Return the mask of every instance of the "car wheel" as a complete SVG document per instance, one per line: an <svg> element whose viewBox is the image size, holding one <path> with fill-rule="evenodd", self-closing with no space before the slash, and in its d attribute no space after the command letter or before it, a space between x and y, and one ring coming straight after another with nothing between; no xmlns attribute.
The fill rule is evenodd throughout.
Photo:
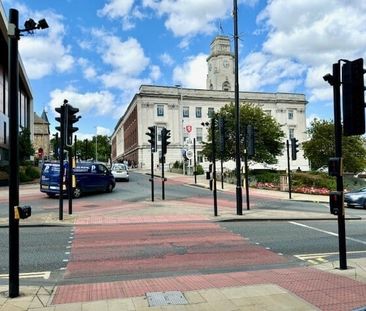
<svg viewBox="0 0 366 311"><path fill-rule="evenodd" d="M73 197L75 198L79 198L81 195L81 190L79 186L78 185L74 188L73 193Z"/></svg>
<svg viewBox="0 0 366 311"><path fill-rule="evenodd" d="M110 183L107 185L106 192L108 193L112 192L114 187L112 183Z"/></svg>

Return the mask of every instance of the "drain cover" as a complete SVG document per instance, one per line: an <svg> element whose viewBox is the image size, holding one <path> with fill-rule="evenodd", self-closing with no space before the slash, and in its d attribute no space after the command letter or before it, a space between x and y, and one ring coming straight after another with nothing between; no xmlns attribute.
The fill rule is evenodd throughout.
<svg viewBox="0 0 366 311"><path fill-rule="evenodd" d="M188 304L188 302L181 291L168 291L166 292L152 292L146 293L146 296L150 307L158 306L175 305L179 305Z"/></svg>

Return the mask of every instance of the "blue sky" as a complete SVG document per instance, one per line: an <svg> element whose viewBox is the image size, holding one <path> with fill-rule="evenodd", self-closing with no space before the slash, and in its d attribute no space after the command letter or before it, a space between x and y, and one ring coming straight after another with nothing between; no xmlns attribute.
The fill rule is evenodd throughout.
<svg viewBox="0 0 366 311"><path fill-rule="evenodd" d="M224 35L233 36L232 0L43 0L1 0L7 15L10 7L19 10L20 26L29 18L36 20L46 18L50 28L22 38L19 43L19 50L33 89L35 110L40 115L44 108L48 112L51 125L51 132L55 132L54 108L60 106L65 98L70 104L80 109L81 119L78 124L79 130L77 134L80 139L89 138L96 133L109 136L141 84L172 85L180 84L184 87L205 88L207 68L206 59L209 53L209 46L214 36L220 33L220 24ZM366 0L238 0L240 44L239 55L240 77L239 87L243 91L291 92L305 93L308 103L306 112L308 120L315 118L333 119L332 88L321 78L327 73L331 72L333 63L342 58L350 60L366 56Z"/></svg>

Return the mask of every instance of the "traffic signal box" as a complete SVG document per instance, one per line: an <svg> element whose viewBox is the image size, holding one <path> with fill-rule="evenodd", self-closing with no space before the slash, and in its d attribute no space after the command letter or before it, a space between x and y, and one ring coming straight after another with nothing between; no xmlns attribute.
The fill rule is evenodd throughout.
<svg viewBox="0 0 366 311"><path fill-rule="evenodd" d="M221 155L225 152L226 140L227 139L226 134L226 120L223 118L225 117L220 116L218 119L219 130L220 142L220 151Z"/></svg>
<svg viewBox="0 0 366 311"><path fill-rule="evenodd" d="M151 138L147 141L150 143L151 148L151 152L156 152L157 150L157 126L151 126L147 129L151 132L146 132L146 136L147 135Z"/></svg>
<svg viewBox="0 0 366 311"><path fill-rule="evenodd" d="M73 133L77 131L78 131L78 127L74 127L74 123L75 123L82 117L78 116L78 118L75 114L79 112L79 108L75 108L68 104L66 104L66 114L65 112L66 118L65 122L66 126L66 130L65 145L69 147L71 147L73 143Z"/></svg>
<svg viewBox="0 0 366 311"><path fill-rule="evenodd" d="M248 158L254 156L255 152L255 130L253 126L253 125L247 125L246 128L246 141L247 147L246 145L247 151Z"/></svg>
<svg viewBox="0 0 366 311"><path fill-rule="evenodd" d="M72 146L73 140L73 133L77 131L79 129L76 127L74 127L74 123L75 123L82 117L74 115L80 110L77 108L75 108L68 104L66 99L61 107L55 108L55 111L61 115L55 118L55 120L61 124L58 126L56 126L56 130L58 130L65 146L70 147Z"/></svg>
<svg viewBox="0 0 366 311"><path fill-rule="evenodd" d="M291 138L291 158L292 160L296 160L297 158L297 154L299 151L299 147L298 140L295 138Z"/></svg>
<svg viewBox="0 0 366 311"><path fill-rule="evenodd" d="M343 174L343 159L339 157L332 157L334 158L329 158L328 165L328 172L329 176L335 176L335 177L344 175Z"/></svg>
<svg viewBox="0 0 366 311"><path fill-rule="evenodd" d="M168 130L165 128L164 127L161 131L162 147L162 153L164 156L167 152L167 146L170 144L169 140L171 136L170 134L170 130Z"/></svg>
<svg viewBox="0 0 366 311"><path fill-rule="evenodd" d="M333 191L331 192L330 193L330 213L334 215L343 215L344 211L344 199L343 192L339 191Z"/></svg>
<svg viewBox="0 0 366 311"><path fill-rule="evenodd" d="M361 135L365 133L365 106L364 93L365 89L364 84L364 73L366 72L363 67L363 59L360 58L353 61L347 61L342 67L342 90L343 122L343 132L344 136Z"/></svg>

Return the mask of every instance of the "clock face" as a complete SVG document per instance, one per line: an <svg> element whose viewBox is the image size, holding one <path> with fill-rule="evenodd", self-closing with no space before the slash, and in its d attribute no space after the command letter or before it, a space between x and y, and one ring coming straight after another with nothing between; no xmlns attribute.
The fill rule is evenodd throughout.
<svg viewBox="0 0 366 311"><path fill-rule="evenodd" d="M226 60L224 60L223 65L226 69L227 68L229 67L229 62Z"/></svg>

